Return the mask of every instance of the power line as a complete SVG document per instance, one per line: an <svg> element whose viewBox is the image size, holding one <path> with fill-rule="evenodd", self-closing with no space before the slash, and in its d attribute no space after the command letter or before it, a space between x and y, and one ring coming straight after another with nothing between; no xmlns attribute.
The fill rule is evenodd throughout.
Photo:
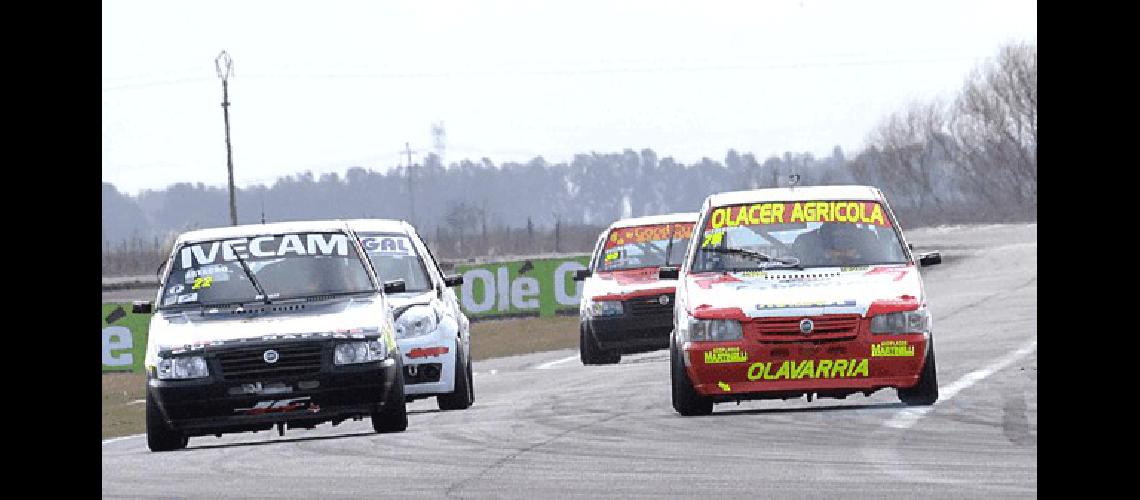
<svg viewBox="0 0 1140 500"><path fill-rule="evenodd" d="M936 58L862 60L813 63L745 64L695 66L676 66L569 69L448 72L397 73L293 74L278 74L268 73L243 75L244 80L259 79L394 79L439 78L463 78L487 76L557 76L623 74L636 74L768 70L789 70L839 67L890 66L976 60L982 56L956 56ZM191 83L209 80L201 78L185 78L181 79L118 85L102 88L102 92Z"/></svg>

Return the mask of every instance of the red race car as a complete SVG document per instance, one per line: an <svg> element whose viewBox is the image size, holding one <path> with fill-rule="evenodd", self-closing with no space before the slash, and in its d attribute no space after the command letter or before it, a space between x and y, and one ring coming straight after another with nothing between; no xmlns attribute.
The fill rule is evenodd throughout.
<svg viewBox="0 0 1140 500"><path fill-rule="evenodd" d="M940 253L913 255L883 194L876 188L864 186L818 186L768 189L714 194L705 200L677 282L673 332L670 343L673 407L682 415L709 415L715 403L751 399L783 399L807 396L842 398L855 393L867 395L884 388L895 388L904 404L931 405L939 398L931 320L918 267L941 263Z"/></svg>

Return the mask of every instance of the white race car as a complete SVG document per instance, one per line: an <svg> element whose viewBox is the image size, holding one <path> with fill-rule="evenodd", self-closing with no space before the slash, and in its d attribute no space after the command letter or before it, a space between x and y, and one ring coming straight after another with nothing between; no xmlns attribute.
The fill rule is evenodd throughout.
<svg viewBox="0 0 1140 500"><path fill-rule="evenodd" d="M450 288L463 284L462 276L445 276L436 260L411 225L403 221L376 219L358 219L346 221L357 235L379 279L398 292L388 294L395 319L396 340L403 357L405 392L408 401L435 396L440 410L467 409L474 401L471 361L469 320L461 310L455 292Z"/></svg>

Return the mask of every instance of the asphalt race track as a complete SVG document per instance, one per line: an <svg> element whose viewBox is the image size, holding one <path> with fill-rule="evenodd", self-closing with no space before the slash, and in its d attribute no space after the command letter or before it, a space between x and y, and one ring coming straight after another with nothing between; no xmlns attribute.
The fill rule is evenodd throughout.
<svg viewBox="0 0 1140 500"><path fill-rule="evenodd" d="M941 400L924 411L901 406L893 389L845 399L762 401L717 405L710 417L680 417L671 407L667 350L625 357L619 365L583 367L572 349L475 363L476 404L467 411L439 412L433 399L411 403L409 429L400 434L374 435L367 420L295 430L191 438L187 449L169 453L149 453L143 435L105 440L102 445L102 494L106 497L579 497L920 498L1037 497L1037 226L1021 225L918 229L906 235L919 251L942 249L945 263L922 270L934 320Z"/></svg>

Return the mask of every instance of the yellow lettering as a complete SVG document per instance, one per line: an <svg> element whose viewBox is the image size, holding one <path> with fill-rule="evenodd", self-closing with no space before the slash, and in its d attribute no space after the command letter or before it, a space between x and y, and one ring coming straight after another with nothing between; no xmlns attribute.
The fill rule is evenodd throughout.
<svg viewBox="0 0 1140 500"><path fill-rule="evenodd" d="M714 233L706 233L704 239L702 243L702 247L709 246L719 245L723 240L724 232L716 232Z"/></svg>
<svg viewBox="0 0 1140 500"><path fill-rule="evenodd" d="M761 379L765 375L766 369L765 363L761 362L751 364L747 372L747 378L750 380L757 380Z"/></svg>
<svg viewBox="0 0 1140 500"><path fill-rule="evenodd" d="M711 224L712 228L718 228L724 226L725 212L727 209L722 208L714 209L711 219Z"/></svg>
<svg viewBox="0 0 1140 500"><path fill-rule="evenodd" d="M747 207L743 206L739 206L734 222L729 225L734 226L749 225L749 215Z"/></svg>
<svg viewBox="0 0 1140 500"><path fill-rule="evenodd" d="M772 204L772 215L775 223L784 223L783 215L785 206L781 202L776 204Z"/></svg>
<svg viewBox="0 0 1140 500"><path fill-rule="evenodd" d="M831 372L831 378L837 378L837 376L841 376L845 373L847 366L847 360L839 359L841 360L835 360Z"/></svg>
<svg viewBox="0 0 1140 500"><path fill-rule="evenodd" d="M779 379L781 376L786 379L790 379L790 369L788 361L783 361L781 365L774 378L775 379Z"/></svg>
<svg viewBox="0 0 1140 500"><path fill-rule="evenodd" d="M813 378L814 362L811 360L805 360L800 362L800 363L793 373L793 379L800 379L804 377Z"/></svg>
<svg viewBox="0 0 1140 500"><path fill-rule="evenodd" d="M816 369L815 378L829 378L829 371L831 368L832 360L825 359L820 361Z"/></svg>
<svg viewBox="0 0 1140 500"><path fill-rule="evenodd" d="M854 373L855 376L859 376L860 374L865 377L869 376L868 360L864 358L859 363L857 367L855 368Z"/></svg>
<svg viewBox="0 0 1140 500"><path fill-rule="evenodd" d="M763 208L764 204L757 204L749 207L749 215L750 223L754 225L757 224L765 224L769 223L764 217Z"/></svg>
<svg viewBox="0 0 1140 500"><path fill-rule="evenodd" d="M801 203L798 202L793 205L793 212L790 218L790 222L805 222L804 208Z"/></svg>
<svg viewBox="0 0 1140 500"><path fill-rule="evenodd" d="M875 223L879 225L885 225L884 218L881 208L877 203L873 204L873 208L871 216L869 222Z"/></svg>

